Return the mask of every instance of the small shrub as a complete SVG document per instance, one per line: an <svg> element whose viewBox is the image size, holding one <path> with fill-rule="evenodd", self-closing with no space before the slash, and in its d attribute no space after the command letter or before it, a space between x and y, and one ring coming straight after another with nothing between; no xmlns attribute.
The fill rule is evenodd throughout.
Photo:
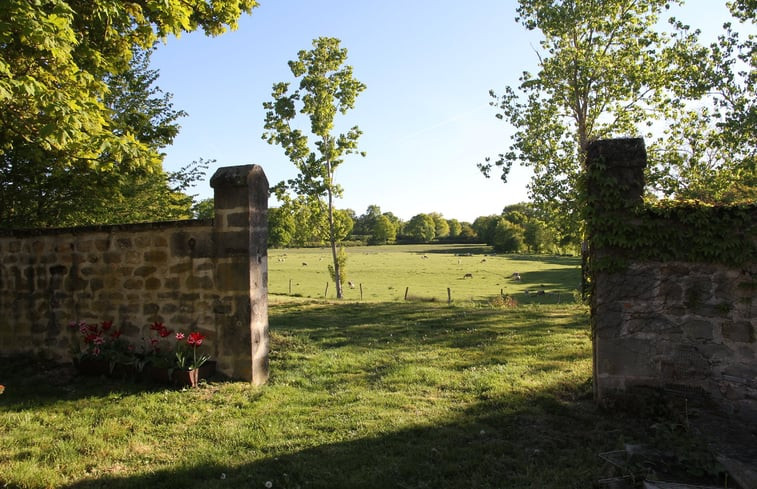
<svg viewBox="0 0 757 489"><path fill-rule="evenodd" d="M513 308L517 307L518 303L516 299L509 295L499 295L492 298L489 303L492 307L501 308Z"/></svg>

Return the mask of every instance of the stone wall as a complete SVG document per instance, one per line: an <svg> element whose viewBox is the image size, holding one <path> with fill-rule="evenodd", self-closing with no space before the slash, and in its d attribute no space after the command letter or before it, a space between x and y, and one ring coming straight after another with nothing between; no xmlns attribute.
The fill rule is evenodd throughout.
<svg viewBox="0 0 757 489"><path fill-rule="evenodd" d="M72 344L80 339L67 325L72 321L98 322L109 320L119 327L126 338L136 342L149 336L149 325L158 320L173 330L200 331L208 337L203 347L217 360L218 369L229 376L263 383L267 376L267 211L268 183L260 166L247 166L220 168L210 181L215 193L215 219L202 220L44 230L8 231L0 235L0 355L37 354L59 361L70 361Z"/></svg>
<svg viewBox="0 0 757 489"><path fill-rule="evenodd" d="M639 385L673 389L693 395L704 394L728 413L752 421L757 420L757 288L757 264L752 260L743 263L727 265L713 260L709 262L693 262L638 259L639 250L608 246L595 246L597 234L608 231L588 223L591 248L592 318L594 349L594 378L595 396L601 402L631 387ZM611 203L589 198L598 213L607 211L613 218L639 224L645 215L630 210L640 205L646 159L643 140L595 141L589 151L588 166L590 171L598 169L622 191L615 193L622 202ZM750 229L734 229L732 236L745 234L750 240L754 257L757 207L752 206L752 223ZM597 266L620 257L626 266L616 268ZM586 192L596 195L598 183L590 181ZM679 220L662 224L675 227L686 225Z"/></svg>

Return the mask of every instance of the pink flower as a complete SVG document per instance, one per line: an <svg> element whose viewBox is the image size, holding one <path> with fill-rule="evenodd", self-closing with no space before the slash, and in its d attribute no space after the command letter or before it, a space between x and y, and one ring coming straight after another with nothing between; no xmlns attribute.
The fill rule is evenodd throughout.
<svg viewBox="0 0 757 489"><path fill-rule="evenodd" d="M180 332L176 332L176 333L175 337L177 338L175 339L180 341L184 339L185 336L184 333Z"/></svg>
<svg viewBox="0 0 757 489"><path fill-rule="evenodd" d="M187 342L189 345L200 346L202 343L203 339L207 338L201 333L199 332L193 332L189 334L189 339L188 337Z"/></svg>

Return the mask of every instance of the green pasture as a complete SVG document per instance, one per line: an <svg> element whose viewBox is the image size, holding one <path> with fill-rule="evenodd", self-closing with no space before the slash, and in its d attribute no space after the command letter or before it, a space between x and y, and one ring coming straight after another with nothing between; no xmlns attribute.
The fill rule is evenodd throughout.
<svg viewBox="0 0 757 489"><path fill-rule="evenodd" d="M449 293L453 302L464 302L488 300L501 294L513 296L520 304L539 303L573 303L580 284L580 258L541 255L493 254L490 247L479 245L392 245L347 248L347 280L353 283L354 289L345 283L344 296L346 300L361 300L368 301L404 301L406 291L408 300L447 302ZM311 248L307 249L271 249L268 256L269 276L269 293L309 298L335 298L335 290L327 268L331 261L330 248ZM522 280L518 281L511 276L518 272Z"/></svg>
<svg viewBox="0 0 757 489"><path fill-rule="evenodd" d="M0 399L0 487L32 489L253 488L321 489L386 488L420 489L495 488L581 489L593 487L599 479L621 475L598 456L628 443L665 443L660 449L696 446L674 418L642 417L621 411L603 412L592 402L590 333L587 309L579 304L507 307L409 302L333 302L277 296L270 302L271 380L263 388L217 378L194 389L177 389L136 381L77 376L72 369L29 359L0 362L0 381L6 388ZM696 470L708 466L696 457Z"/></svg>
<svg viewBox="0 0 757 489"><path fill-rule="evenodd" d="M592 402L592 350L587 307L571 301L579 276L576 258L491 256L486 249L443 246L350 248L350 279L365 286L362 303L349 288L346 301L323 301L328 255L326 250L272 250L269 305L271 377L263 387L216 377L194 389L169 388L143 381L78 376L72 368L28 358L0 362L0 382L6 389L0 396L0 487L19 489L265 488L382 489L532 488L557 489L595 487L599 479L626 475L603 461L599 454L643 442L669 452L685 445L688 457L678 467L674 458L666 468L683 472L716 466L676 416L656 404L604 412ZM522 300L520 304L498 300L500 288ZM297 284L293 292L314 299L286 296L289 277ZM404 286L420 300L404 301ZM446 304L446 286L453 289L453 304ZM507 279L514 271L522 274L520 284ZM542 296L524 295L528 289L548 291ZM562 304L536 304L536 300L562 300Z"/></svg>

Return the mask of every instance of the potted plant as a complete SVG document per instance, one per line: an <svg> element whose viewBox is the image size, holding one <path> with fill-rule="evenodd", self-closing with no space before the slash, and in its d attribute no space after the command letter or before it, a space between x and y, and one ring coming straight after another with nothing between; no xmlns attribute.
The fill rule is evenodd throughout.
<svg viewBox="0 0 757 489"><path fill-rule="evenodd" d="M192 332L185 336L182 332L177 332L175 337L178 342L175 355L177 369L173 374L174 381L181 384L197 387L200 378L204 378L212 374L213 368L203 369L210 359L210 355L198 351L206 336L199 332ZM190 348L184 347L182 341L185 341Z"/></svg>
<svg viewBox="0 0 757 489"><path fill-rule="evenodd" d="M99 323L93 323L89 324L84 321L72 321L68 326L79 333L83 346L76 342L73 347L74 359L74 364L81 373L88 375L112 374L116 365L120 361L128 361L128 344L120 338L121 334L120 330L113 327L113 321L106 320Z"/></svg>

